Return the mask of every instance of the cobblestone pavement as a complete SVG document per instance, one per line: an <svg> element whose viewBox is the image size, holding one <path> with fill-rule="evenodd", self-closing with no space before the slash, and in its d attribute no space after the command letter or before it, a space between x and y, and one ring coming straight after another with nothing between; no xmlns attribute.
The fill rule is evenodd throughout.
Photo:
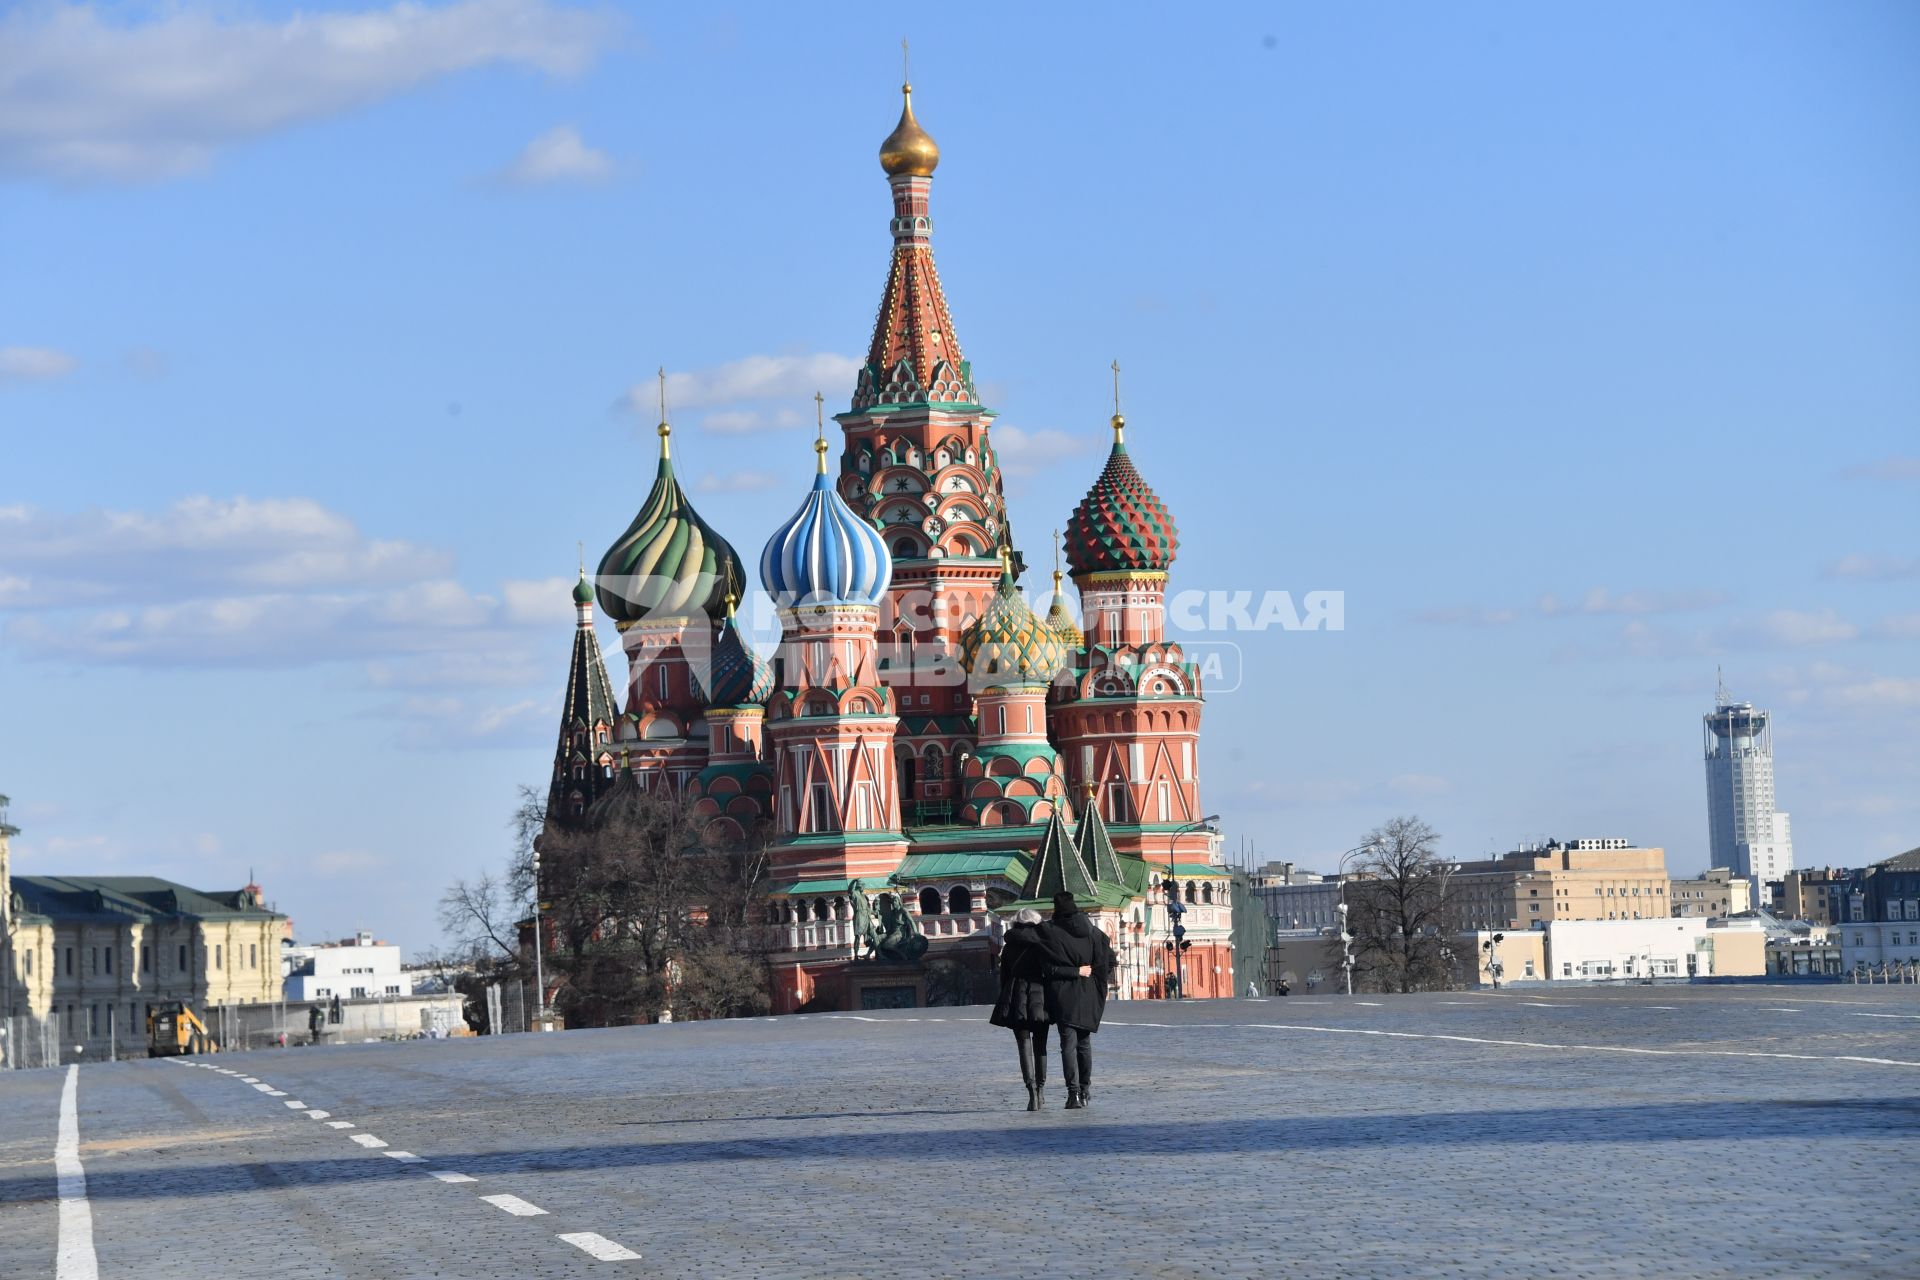
<svg viewBox="0 0 1920 1280"><path fill-rule="evenodd" d="M291 1050L79 1068L77 1117L101 1276L175 1277L952 1276L1623 1277L1915 1277L1920 1264L1920 988L1807 985L1539 990L1436 996L1114 1004L1096 1043L1096 1098L1086 1112L1064 1112L1056 1062L1047 1113L1026 1115L1009 1035L985 1025L983 1009L832 1015L469 1040ZM0 1075L0 1277L53 1276L58 1223L52 1162L64 1069Z"/></svg>

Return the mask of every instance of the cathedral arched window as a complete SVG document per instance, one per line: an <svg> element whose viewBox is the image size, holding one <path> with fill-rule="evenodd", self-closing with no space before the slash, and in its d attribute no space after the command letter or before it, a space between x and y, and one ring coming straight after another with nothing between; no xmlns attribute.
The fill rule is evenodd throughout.
<svg viewBox="0 0 1920 1280"><path fill-rule="evenodd" d="M931 887L926 887L920 892L919 899L920 914L924 916L939 915L942 911L942 899L938 889Z"/></svg>
<svg viewBox="0 0 1920 1280"><path fill-rule="evenodd" d="M966 915L971 914L973 907L972 894L966 886L954 886L948 896L948 909L950 914L957 915Z"/></svg>
<svg viewBox="0 0 1920 1280"><path fill-rule="evenodd" d="M826 899L823 897L814 899L813 908L813 916L816 921L827 921L830 917L829 907Z"/></svg>
<svg viewBox="0 0 1920 1280"><path fill-rule="evenodd" d="M1211 882L1203 882L1201 889L1201 899L1203 904L1212 905L1214 900L1214 894Z"/></svg>
<svg viewBox="0 0 1920 1280"><path fill-rule="evenodd" d="M1187 904L1194 904L1196 901L1196 889L1194 881L1190 879L1186 881L1184 888L1184 897Z"/></svg>

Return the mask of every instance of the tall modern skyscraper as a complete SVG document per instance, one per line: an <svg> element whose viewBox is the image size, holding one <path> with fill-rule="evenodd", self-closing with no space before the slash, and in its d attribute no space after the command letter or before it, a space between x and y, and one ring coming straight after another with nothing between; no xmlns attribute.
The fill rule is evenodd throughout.
<svg viewBox="0 0 1920 1280"><path fill-rule="evenodd" d="M1789 814L1775 810L1774 764L1769 713L1733 699L1722 680L1718 684L1715 710L1702 719L1708 802L1711 866L1728 868L1751 883L1754 902L1763 902L1766 882L1781 879L1793 866Z"/></svg>

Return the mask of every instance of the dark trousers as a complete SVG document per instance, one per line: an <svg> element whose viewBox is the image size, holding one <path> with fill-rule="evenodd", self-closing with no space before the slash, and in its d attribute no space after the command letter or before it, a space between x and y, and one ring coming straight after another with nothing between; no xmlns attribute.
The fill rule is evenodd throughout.
<svg viewBox="0 0 1920 1280"><path fill-rule="evenodd" d="M1060 1041L1064 1079L1069 1092L1078 1092L1090 1083L1092 1055L1091 1050L1091 1033L1061 1023L1057 1029Z"/></svg>
<svg viewBox="0 0 1920 1280"><path fill-rule="evenodd" d="M1030 1028L1017 1027L1013 1029L1019 1057L1023 1082L1030 1090L1043 1087L1046 1080L1048 1026L1043 1023Z"/></svg>

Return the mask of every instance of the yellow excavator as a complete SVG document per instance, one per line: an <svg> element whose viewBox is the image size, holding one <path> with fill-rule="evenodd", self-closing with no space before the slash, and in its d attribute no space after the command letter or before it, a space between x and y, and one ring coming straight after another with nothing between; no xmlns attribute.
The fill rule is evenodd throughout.
<svg viewBox="0 0 1920 1280"><path fill-rule="evenodd" d="M173 1001L156 1004L148 1012L149 1057L160 1057L219 1052L219 1047L204 1024L184 1002Z"/></svg>

